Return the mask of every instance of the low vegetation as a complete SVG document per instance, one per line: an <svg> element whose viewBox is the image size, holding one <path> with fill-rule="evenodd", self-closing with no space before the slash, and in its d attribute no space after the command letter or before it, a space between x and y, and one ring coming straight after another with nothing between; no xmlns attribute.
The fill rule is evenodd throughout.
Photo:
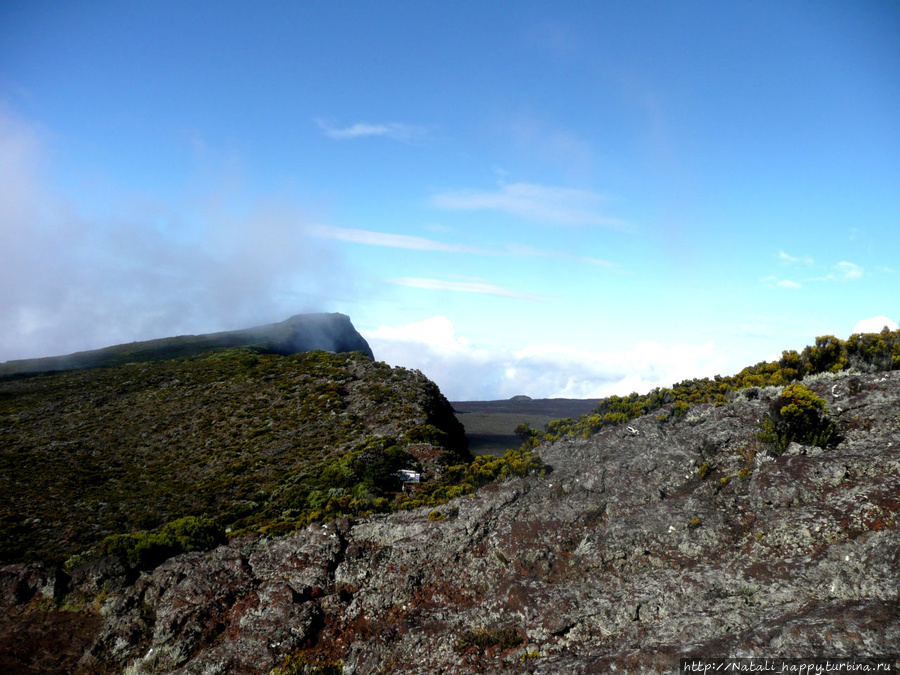
<svg viewBox="0 0 900 675"><path fill-rule="evenodd" d="M457 497L474 493L480 487L493 482L531 475L543 475L546 467L540 457L528 449L508 450L502 458L496 458L486 455L476 457L471 463L449 466L441 478L423 485L416 491L398 498L397 507L403 509L411 509L427 506L435 506Z"/></svg>
<svg viewBox="0 0 900 675"><path fill-rule="evenodd" d="M525 643L525 639L521 631L514 627L480 627L465 630L459 638L455 647L457 651L464 652L469 651L484 652L492 648L498 648L502 650L512 649Z"/></svg>
<svg viewBox="0 0 900 675"><path fill-rule="evenodd" d="M343 664L339 661L332 661L321 663L309 663L306 657L301 653L296 653L288 656L282 664L271 671L271 675L341 675L343 672Z"/></svg>
<svg viewBox="0 0 900 675"><path fill-rule="evenodd" d="M106 537L100 546L103 556L117 556L136 569L150 569L172 556L188 552L209 550L226 541L224 529L212 519L188 516L166 524L158 533L117 534Z"/></svg>
<svg viewBox="0 0 900 675"><path fill-rule="evenodd" d="M463 428L437 387L420 373L372 361L366 355L313 352L284 356L248 348L219 350L187 357L68 372L0 378L0 564L36 560L74 564L102 555L117 555L136 569L145 569L176 553L209 548L229 538L251 533L278 536L320 520L431 506L432 521L449 516L432 507L474 492L487 483L545 472L534 447L567 434L586 436L657 410L659 423L686 418L693 403L722 404L739 394L751 398L760 387L782 386L758 437L778 454L792 442L826 446L839 440L822 400L800 382L804 377L853 369L867 372L900 368L900 330L852 336L847 342L825 335L801 352L785 351L777 362L756 364L732 376L689 380L644 394L603 398L589 414L548 422L542 432L522 423L515 430L523 445L498 457L469 455ZM421 473L421 484L403 484L400 470Z"/></svg>
<svg viewBox="0 0 900 675"><path fill-rule="evenodd" d="M0 379L0 487L5 497L0 506L0 564L33 560L78 564L94 556L117 555L135 568L146 569L177 553L208 548L242 533L283 534L319 520L440 504L453 497L471 493L486 482L541 471L544 465L530 452L514 452L501 459L470 457L464 432L438 388L418 372L374 362L362 354L307 353L283 356L245 348L156 362L24 377ZM419 472L427 479L420 485L405 488L397 473L402 469Z"/></svg>
<svg viewBox="0 0 900 675"><path fill-rule="evenodd" d="M824 401L819 405L812 397L819 398L798 382L808 376L846 371L874 372L900 369L900 330L892 331L885 328L881 333L855 334L845 341L832 336L817 337L814 345L808 346L801 352L786 349L778 361L761 363L745 368L735 375L685 380L668 388L655 388L646 394L614 395L602 400L593 411L575 418L566 418L549 422L542 431L521 423L514 431L526 448L534 448L544 441L554 441L565 435L589 437L605 427L624 424L633 419L671 405L671 413L676 419L686 416L691 405L701 403L723 405L740 390L747 390L750 397L759 388L772 386L785 387L785 397L764 424L762 439L784 449L792 441L815 445L826 445L836 440L834 428L825 418ZM668 413L657 414L657 420L664 423L668 418Z"/></svg>

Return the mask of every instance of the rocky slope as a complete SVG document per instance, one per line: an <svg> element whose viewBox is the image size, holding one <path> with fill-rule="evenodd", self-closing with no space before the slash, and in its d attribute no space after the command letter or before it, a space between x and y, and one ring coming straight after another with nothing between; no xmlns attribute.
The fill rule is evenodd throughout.
<svg viewBox="0 0 900 675"><path fill-rule="evenodd" d="M771 457L756 438L774 390L749 390L724 405L696 404L682 417L664 409L585 439L568 436L539 448L552 473L496 484L440 507L313 526L281 538L245 537L209 552L182 555L132 580L118 560L108 559L74 570L70 577L42 565L6 567L0 577L0 671L79 673L254 673L340 672L349 673L543 673L672 672L681 656L839 656L896 654L900 639L900 371L806 381L824 399L841 436L840 444L826 449L793 444L781 456Z"/></svg>

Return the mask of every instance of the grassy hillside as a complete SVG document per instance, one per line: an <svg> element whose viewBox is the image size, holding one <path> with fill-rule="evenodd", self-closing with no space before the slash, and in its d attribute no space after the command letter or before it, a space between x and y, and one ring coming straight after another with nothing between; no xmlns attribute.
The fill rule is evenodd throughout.
<svg viewBox="0 0 900 675"><path fill-rule="evenodd" d="M234 531L247 528L272 533L287 531L318 518L391 509L401 489L395 472L402 467L421 470L468 460L464 431L436 386L419 373L374 362L361 353L339 354L316 352L282 356L242 349L218 351L187 358L0 380L0 563L37 559L60 561L101 544L108 535L155 529L184 516L206 516Z"/></svg>

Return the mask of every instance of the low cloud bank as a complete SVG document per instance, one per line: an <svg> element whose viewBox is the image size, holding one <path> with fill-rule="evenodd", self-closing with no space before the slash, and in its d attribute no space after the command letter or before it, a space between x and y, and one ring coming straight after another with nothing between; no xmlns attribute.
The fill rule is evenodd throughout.
<svg viewBox="0 0 900 675"><path fill-rule="evenodd" d="M717 350L714 344L665 346L652 342L642 342L627 351L607 351L573 348L556 345L533 345L520 350L487 349L474 346L464 337L457 335L450 320L440 315L421 321L395 327L383 326L364 333L377 358L391 364L420 370L439 385L443 393L451 400L487 400L504 399L523 394L536 398L593 398L647 391L658 386L667 386L687 378L709 376L725 372L729 367L725 352Z"/></svg>
<svg viewBox="0 0 900 675"><path fill-rule="evenodd" d="M859 321L853 328L853 333L880 333L886 326L889 330L893 331L898 329L898 323L885 316L877 316L872 318Z"/></svg>
<svg viewBox="0 0 900 675"><path fill-rule="evenodd" d="M501 400L522 394L537 398L600 398L615 394L644 393L656 387L667 387L687 379L728 375L757 362L710 342L703 344L665 345L649 341L637 343L632 349L615 351L569 347L551 344L531 345L519 350L489 349L473 345L463 336L457 335L452 322L442 315L399 326L382 326L363 333L378 359L393 365L420 370L439 385L449 400ZM886 326L891 330L897 330L897 323L885 316L877 316L857 323L852 332L879 332ZM768 360L778 360L779 352L772 355Z"/></svg>

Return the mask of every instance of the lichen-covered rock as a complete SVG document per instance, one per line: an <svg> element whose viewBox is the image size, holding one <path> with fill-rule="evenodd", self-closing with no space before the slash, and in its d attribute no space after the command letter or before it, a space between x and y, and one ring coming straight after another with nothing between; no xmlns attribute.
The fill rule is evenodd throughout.
<svg viewBox="0 0 900 675"><path fill-rule="evenodd" d="M672 672L683 656L836 657L895 654L900 634L900 373L887 374L808 382L825 401L843 440L834 448L793 445L777 457L756 439L769 403L765 395L720 406L696 405L685 417L653 415L633 420L626 427L608 427L589 439L567 437L539 448L549 474L486 486L475 495L429 509L314 526L279 539L244 538L210 552L178 556L104 598L102 607L74 613L91 634L72 672L268 673L292 654L310 664L343 663L343 673L537 673ZM32 599L48 574L15 566L0 578L3 602L18 614L3 629L43 611ZM72 575L72 592L98 588L94 575Z"/></svg>

